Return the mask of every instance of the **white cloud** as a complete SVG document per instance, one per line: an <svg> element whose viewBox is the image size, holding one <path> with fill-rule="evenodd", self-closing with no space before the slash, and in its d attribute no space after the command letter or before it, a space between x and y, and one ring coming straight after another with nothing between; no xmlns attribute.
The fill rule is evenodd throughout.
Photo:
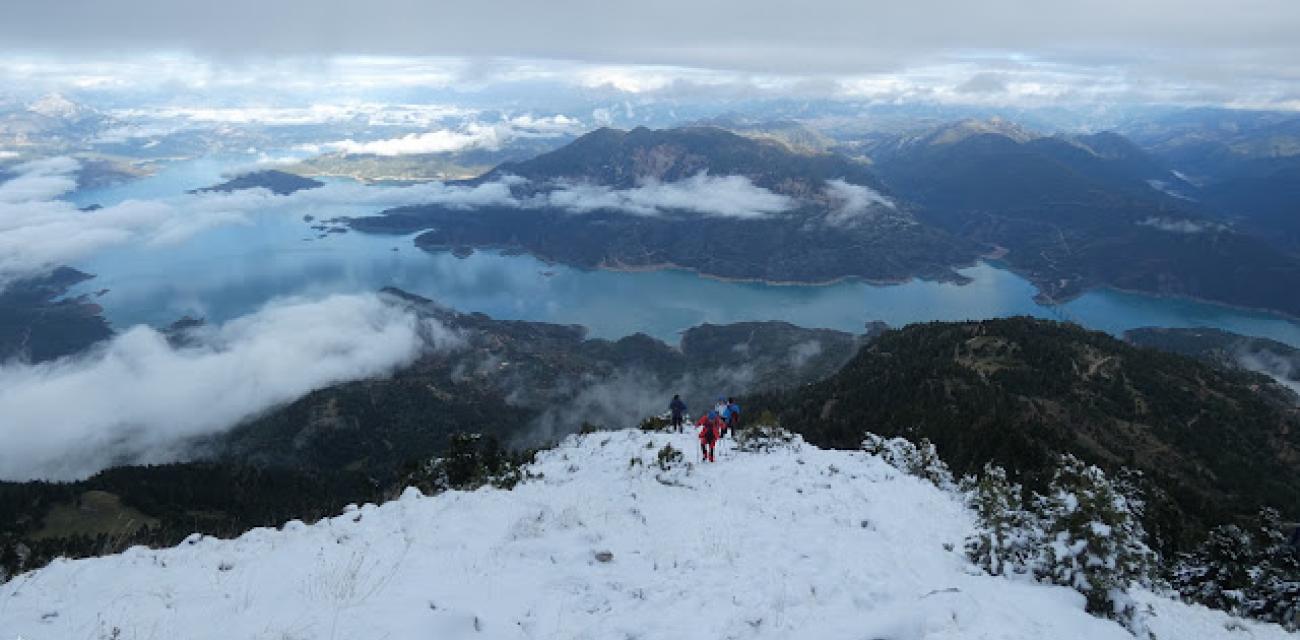
<svg viewBox="0 0 1300 640"><path fill-rule="evenodd" d="M563 115L541 118L528 115L523 115L496 124L468 123L457 129L443 129L372 141L358 141L350 139L314 145L305 145L305 149L313 151L319 150L358 154L392 156L457 152L477 148L496 150L515 138L558 137L567 134L576 133L581 130L581 123Z"/></svg>
<svg viewBox="0 0 1300 640"><path fill-rule="evenodd" d="M15 52L0 61L0 83L14 88L16 93L63 90L86 94L143 91L152 98L196 100L189 106L110 111L110 115L130 119L148 112L193 123L321 124L365 118L370 125L447 126L440 119L474 111L441 105L379 105L394 95L434 95L439 102L459 101L471 94L490 95L493 104L525 104L549 108L595 98L675 101L769 97L826 98L894 104L910 102L991 106L1067 106L1142 103L1211 104L1247 108L1300 109L1294 88L1296 70L1267 60L1281 50L1236 53L1229 64L1211 49L1093 55L1071 55L1057 48L1047 52L995 46L968 48L947 46L887 63L835 52L833 65L791 64L731 65L726 58L699 65L690 61L592 60L494 53L489 56L412 56L292 55L260 59L253 65L220 57L135 52L86 56L57 56ZM784 50L766 45L736 54L772 56L786 64L817 48ZM268 106L284 100L296 107ZM327 101L306 107L302 102ZM439 118L438 107L450 113ZM132 132L121 128L114 136Z"/></svg>
<svg viewBox="0 0 1300 640"><path fill-rule="evenodd" d="M499 58L583 61L593 66L645 65L816 75L894 71L905 65L964 54L1009 55L1078 63L1101 69L1137 69L1178 79L1230 83L1234 80L1283 91L1294 78L1300 13L1293 0L1253 0L1247 10L1221 0L1106 0L1028 3L1023 0L897 2L826 0L803 4L798 12L779 2L690 2L553 4L507 0L488 3L413 3L408 0L377 0L368 3L231 0L216 5L138 0L84 4L71 16L60 3L11 3L0 26L0 39L12 51L52 51L86 63L74 77L83 86L113 85L115 75L101 68L105 52L194 51L229 61L243 74L224 73L213 64L193 73L175 69L176 53L165 64L140 67L141 73L177 74L199 85L239 83L238 76L283 77L287 83L311 84L301 70L337 71L329 57L367 51L370 56L352 58L353 66L369 73L350 73L349 82L362 87L373 77L411 87L453 87ZM397 56L420 56L424 63L408 71L391 62ZM283 63L285 57L298 57L298 64Z"/></svg>
<svg viewBox="0 0 1300 640"><path fill-rule="evenodd" d="M794 199L754 185L749 179L742 176L715 177L702 172L684 180L666 183L648 182L640 186L627 189L613 189L608 186L572 184L563 185L528 202L528 206L551 206L577 213L583 213L598 210L616 210L636 215L653 216L672 211L683 211L712 216L752 219L763 218L795 208L798 204Z"/></svg>
<svg viewBox="0 0 1300 640"><path fill-rule="evenodd" d="M311 391L340 382L386 375L431 349L450 349L460 345L460 338L445 327L373 295L336 295L316 301L286 300L274 302L259 311L217 327L205 327L193 332L188 346L173 348L162 334L144 325L128 330L87 355L35 365L12 363L0 366L0 439L0 480L48 479L67 480L83 477L110 466L127 463L158 463L183 459L194 438L218 434L266 410L291 401Z"/></svg>
<svg viewBox="0 0 1300 640"><path fill-rule="evenodd" d="M19 176L0 184L0 289L13 280L84 259L99 249L129 243L164 244L182 241L210 228L235 224L250 224L255 215L302 215L344 206L373 207L376 212L393 207L417 204L438 204L459 208L516 203L510 194L510 181L469 187L430 183L398 187L383 187L349 183L335 183L286 195L276 195L265 189L249 189L229 193L203 192L156 200L130 200L86 213L67 201L57 199L75 188L76 161L63 157L19 165Z"/></svg>
<svg viewBox="0 0 1300 640"><path fill-rule="evenodd" d="M317 102L306 106L140 106L109 110L108 114L114 124L99 133L90 141L96 143L121 143L137 139L162 137L188 130L250 125L265 126L350 124L362 121L373 127L428 127L449 119L471 117L476 110L444 104L393 104L370 102ZM0 79L4 68L0 65Z"/></svg>
<svg viewBox="0 0 1300 640"><path fill-rule="evenodd" d="M1196 234L1217 231L1222 231L1227 229L1225 225L1207 221L1181 218L1149 217L1138 222L1137 225L1151 227L1165 232L1187 234Z"/></svg>
<svg viewBox="0 0 1300 640"><path fill-rule="evenodd" d="M897 207L892 200L868 187L851 184L841 179L827 180L825 192L832 208L826 219L826 223L832 226L849 227L871 219L877 207L883 207L893 210Z"/></svg>
<svg viewBox="0 0 1300 640"><path fill-rule="evenodd" d="M0 184L0 204L17 204L55 198L75 188L77 180L71 175L81 167L75 159L59 157L23 163L13 168L17 176Z"/></svg>
<svg viewBox="0 0 1300 640"><path fill-rule="evenodd" d="M1237 359L1240 365L1245 369L1266 375L1272 378L1280 385L1289 389L1296 394L1297 399L1300 400L1300 374L1293 360L1266 350L1252 353L1244 351L1237 353Z"/></svg>
<svg viewBox="0 0 1300 640"><path fill-rule="evenodd" d="M470 125L460 130L439 130L380 140L360 142L350 139L325 143L319 146L322 150L340 152L357 155L364 154L384 156L392 156L454 152L474 148L498 149L508 135L496 126Z"/></svg>
<svg viewBox="0 0 1300 640"><path fill-rule="evenodd" d="M821 342L817 340L811 340L794 345L791 349L789 356L789 362L792 368L797 369L801 369L812 359L820 355L824 350Z"/></svg>

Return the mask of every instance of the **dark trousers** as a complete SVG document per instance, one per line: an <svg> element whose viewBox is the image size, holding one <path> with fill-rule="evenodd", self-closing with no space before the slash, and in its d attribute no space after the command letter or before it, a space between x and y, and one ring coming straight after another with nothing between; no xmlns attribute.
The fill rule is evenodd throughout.
<svg viewBox="0 0 1300 640"><path fill-rule="evenodd" d="M683 427L683 417L681 413L674 412L672 415L672 424L676 431L680 433Z"/></svg>
<svg viewBox="0 0 1300 640"><path fill-rule="evenodd" d="M703 459L711 462L715 461L714 453L715 451L715 441L701 441L701 451Z"/></svg>

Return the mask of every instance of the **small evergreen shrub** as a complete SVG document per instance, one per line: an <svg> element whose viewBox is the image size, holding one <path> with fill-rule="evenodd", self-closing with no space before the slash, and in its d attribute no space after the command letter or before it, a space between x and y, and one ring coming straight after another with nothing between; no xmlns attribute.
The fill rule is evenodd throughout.
<svg viewBox="0 0 1300 640"><path fill-rule="evenodd" d="M1086 595L1088 612L1117 619L1136 633L1141 625L1134 605L1126 592L1131 583L1149 584L1156 557L1145 544L1146 536L1139 518L1126 499L1100 469L1067 454L1062 456L1046 496L1037 497L1035 509L1044 535L1044 555L1037 568L1040 579L1073 588Z"/></svg>
<svg viewBox="0 0 1300 640"><path fill-rule="evenodd" d="M683 463L684 461L684 456L682 452L674 447L670 444L667 444L657 452L657 465L663 471L667 471Z"/></svg>
<svg viewBox="0 0 1300 640"><path fill-rule="evenodd" d="M792 433L770 423L758 423L734 431L733 435L736 449L740 451L760 453L770 451L778 448L795 446L796 438Z"/></svg>
<svg viewBox="0 0 1300 640"><path fill-rule="evenodd" d="M902 437L888 438L867 432L862 443L862 449L868 453L882 457L886 462L903 472L926 480L944 490L954 490L956 486L951 472L945 463L941 460L933 443L924 437L917 445Z"/></svg>
<svg viewBox="0 0 1300 640"><path fill-rule="evenodd" d="M505 489L513 488L523 477L522 460L512 456L502 448L496 439L478 434L455 434L449 437L445 455L420 463L404 479L400 486L415 486L428 496L450 490L471 490L487 485Z"/></svg>
<svg viewBox="0 0 1300 640"><path fill-rule="evenodd" d="M1279 513L1272 508L1265 508L1245 527L1234 524L1221 525L1211 530L1203 543L1193 551L1180 556L1173 569L1172 585L1184 599L1240 615L1280 624L1293 632L1300 628L1300 550L1288 544Z"/></svg>
<svg viewBox="0 0 1300 640"><path fill-rule="evenodd" d="M1102 470L1067 454L1060 456L1046 495L1035 495L1026 501L1019 486L1010 482L1004 470L989 464L980 478L963 481L969 503L975 511L979 529L965 541L968 558L991 575L1023 575L1041 581L1070 587L1085 595L1087 612L1117 620L1138 637L1149 637L1143 614L1126 592L1132 584L1151 585L1158 557L1149 549L1141 522L1142 501L1137 496L1125 496L1124 486L1109 479Z"/></svg>
<svg viewBox="0 0 1300 640"><path fill-rule="evenodd" d="M1029 573L1038 540L1034 533L1033 514L1026 512L1023 503L1021 485L1009 482L1004 468L988 463L979 479L966 478L963 485L969 504L976 512L979 530L966 541L966 555L984 571L992 575L1023 574Z"/></svg>

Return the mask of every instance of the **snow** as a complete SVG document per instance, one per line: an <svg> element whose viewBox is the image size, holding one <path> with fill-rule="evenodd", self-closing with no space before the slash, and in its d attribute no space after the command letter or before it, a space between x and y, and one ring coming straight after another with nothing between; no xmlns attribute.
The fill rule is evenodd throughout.
<svg viewBox="0 0 1300 640"><path fill-rule="evenodd" d="M724 439L716 464L701 464L692 434L648 434L630 430L575 436L541 455L530 470L541 475L508 491L489 489L424 497L412 489L383 506L365 505L312 525L294 521L277 530L256 529L233 541L194 536L172 550L131 549L121 555L56 563L0 586L0 640L182 638L190 639L621 638L1016 639L1131 639L1120 625L1085 614L1083 597L1070 589L983 575L962 556L962 542L975 523L959 498L863 452L826 451L798 442L759 454L737 451ZM1222 614L1141 592L1137 598L1155 613L1149 624L1159 638L1291 638L1278 627L1234 620ZM687 464L663 472L656 464L658 450L668 443L684 451Z"/></svg>

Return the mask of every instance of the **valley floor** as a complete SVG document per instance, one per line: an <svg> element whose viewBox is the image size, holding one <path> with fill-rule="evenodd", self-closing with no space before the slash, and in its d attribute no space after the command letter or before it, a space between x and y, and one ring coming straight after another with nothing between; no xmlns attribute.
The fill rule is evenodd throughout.
<svg viewBox="0 0 1300 640"><path fill-rule="evenodd" d="M715 464L700 465L693 436L617 431L573 437L539 456L531 471L542 475L509 491L485 489L423 497L413 490L383 506L367 505L310 526L292 522L280 530L258 529L232 541L196 537L171 550L135 548L116 556L56 563L0 586L0 640L205 638L222 639L590 638L1045 639L1131 639L1120 625L1085 614L1082 596L1070 590L982 575L963 558L962 541L974 523L958 498L862 452L825 451L798 442L764 453L736 452L726 440ZM1278 627L1236 620L1212 611L1139 592L1152 611L1151 628L1162 640L1294 638ZM686 463L663 472L656 464L657 452L669 443L684 451Z"/></svg>

